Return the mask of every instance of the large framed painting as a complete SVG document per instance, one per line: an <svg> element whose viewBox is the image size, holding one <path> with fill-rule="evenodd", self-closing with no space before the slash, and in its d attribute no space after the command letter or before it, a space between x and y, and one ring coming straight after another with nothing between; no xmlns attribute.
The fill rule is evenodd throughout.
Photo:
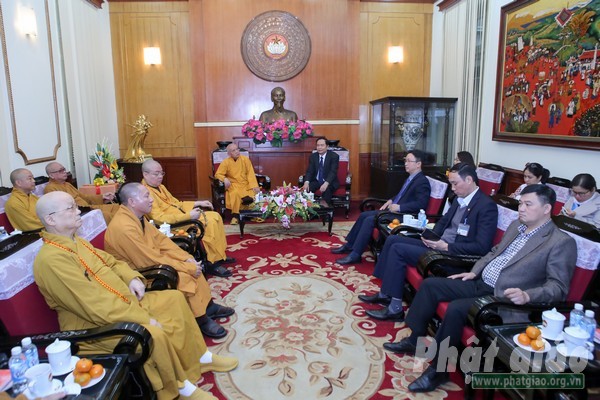
<svg viewBox="0 0 600 400"><path fill-rule="evenodd" d="M600 150L600 0L573 1L569 0L517 0L501 8L501 20L493 140L595 150Z"/></svg>

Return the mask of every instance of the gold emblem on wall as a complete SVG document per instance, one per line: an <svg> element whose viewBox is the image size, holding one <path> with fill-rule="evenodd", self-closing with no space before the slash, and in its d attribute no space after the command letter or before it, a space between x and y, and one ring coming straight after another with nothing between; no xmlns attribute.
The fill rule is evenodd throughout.
<svg viewBox="0 0 600 400"><path fill-rule="evenodd" d="M145 153L143 149L144 143L149 130L153 125L149 122L144 114L138 116L137 121L133 124L127 124L134 128L134 132L131 134L132 140L129 145L124 158L124 162L134 162L141 163L146 160L153 157L149 154Z"/></svg>
<svg viewBox="0 0 600 400"><path fill-rule="evenodd" d="M288 80L300 73L306 66L310 57L311 49L311 42L308 32L300 20L292 14L282 11L269 11L255 17L247 26L242 36L241 45L241 51L244 62L251 72L260 78L269 81L278 82Z"/></svg>

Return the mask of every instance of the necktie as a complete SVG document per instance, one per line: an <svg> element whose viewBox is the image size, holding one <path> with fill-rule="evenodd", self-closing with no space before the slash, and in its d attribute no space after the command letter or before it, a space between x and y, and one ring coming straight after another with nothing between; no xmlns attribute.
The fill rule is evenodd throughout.
<svg viewBox="0 0 600 400"><path fill-rule="evenodd" d="M317 178L319 183L322 184L324 181L323 174L324 176L324 163L323 156L320 156L318 172L318 178Z"/></svg>
<svg viewBox="0 0 600 400"><path fill-rule="evenodd" d="M404 193L409 185L411 180L410 176L405 182L400 191L393 200L393 204L397 204Z"/></svg>

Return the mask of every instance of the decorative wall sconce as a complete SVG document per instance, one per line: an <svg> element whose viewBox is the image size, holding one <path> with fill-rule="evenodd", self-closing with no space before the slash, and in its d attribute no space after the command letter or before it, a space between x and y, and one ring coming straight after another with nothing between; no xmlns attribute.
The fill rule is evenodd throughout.
<svg viewBox="0 0 600 400"><path fill-rule="evenodd" d="M161 57L160 48L158 47L148 47L144 48L144 61L145 65L161 65Z"/></svg>
<svg viewBox="0 0 600 400"><path fill-rule="evenodd" d="M21 5L20 4L17 10L16 27L23 35L31 37L37 37L37 29L36 16L33 8L26 7Z"/></svg>
<svg viewBox="0 0 600 400"><path fill-rule="evenodd" d="M404 56L403 47L401 46L392 46L388 47L388 62L391 63L395 64L402 63L404 60Z"/></svg>

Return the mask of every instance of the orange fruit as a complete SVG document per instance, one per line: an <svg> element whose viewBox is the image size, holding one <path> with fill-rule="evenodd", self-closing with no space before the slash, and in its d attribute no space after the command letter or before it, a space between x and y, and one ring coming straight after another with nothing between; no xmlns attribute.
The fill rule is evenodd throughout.
<svg viewBox="0 0 600 400"><path fill-rule="evenodd" d="M533 350L543 350L545 346L545 345L542 339L534 339L536 340L532 340L530 345Z"/></svg>
<svg viewBox="0 0 600 400"><path fill-rule="evenodd" d="M399 225L400 223L401 222L397 219L393 219L392 222L393 225Z"/></svg>
<svg viewBox="0 0 600 400"><path fill-rule="evenodd" d="M526 328L526 333L529 338L533 340L533 339L537 339L540 335L541 333L540 329L534 326L530 326Z"/></svg>
<svg viewBox="0 0 600 400"><path fill-rule="evenodd" d="M92 379L98 378L99 377L103 374L104 370L104 367L100 364L93 364L91 369L90 369L89 373Z"/></svg>
<svg viewBox="0 0 600 400"><path fill-rule="evenodd" d="M180 235L184 235L186 233L185 230L181 229L177 231L177 234Z"/></svg>
<svg viewBox="0 0 600 400"><path fill-rule="evenodd" d="M74 376L74 382L78 384L82 387L84 387L88 385L91 379L91 375L89 373L85 372L75 375Z"/></svg>
<svg viewBox="0 0 600 400"><path fill-rule="evenodd" d="M93 364L92 360L85 358L83 358L78 361L77 361L75 369L78 372L89 372Z"/></svg>
<svg viewBox="0 0 600 400"><path fill-rule="evenodd" d="M531 342L531 340L527 334L525 333L521 333L518 337L518 341L523 345L529 346Z"/></svg>

